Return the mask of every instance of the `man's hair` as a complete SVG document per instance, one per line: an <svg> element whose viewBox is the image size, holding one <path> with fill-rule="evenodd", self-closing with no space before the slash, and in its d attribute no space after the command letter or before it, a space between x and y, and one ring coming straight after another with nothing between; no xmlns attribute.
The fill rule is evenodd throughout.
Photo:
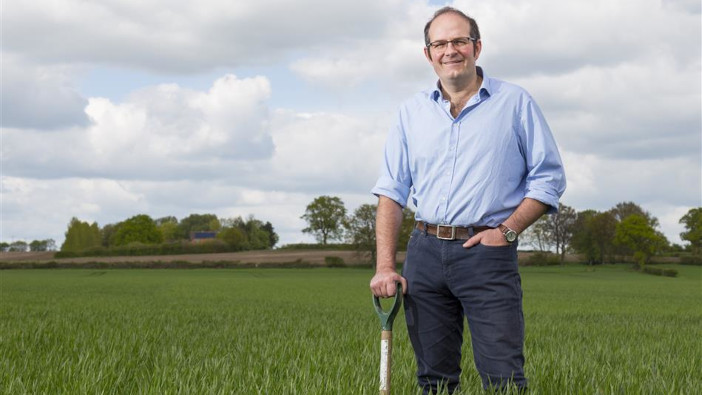
<svg viewBox="0 0 702 395"><path fill-rule="evenodd" d="M479 40L480 38L480 34L478 26L476 21L461 11L455 8L449 6L445 6L434 13L433 17L429 20L425 26L424 31L425 45L429 45L429 30L431 25L435 19L441 15L448 13L453 13L465 19L469 23L470 27L470 37Z"/></svg>

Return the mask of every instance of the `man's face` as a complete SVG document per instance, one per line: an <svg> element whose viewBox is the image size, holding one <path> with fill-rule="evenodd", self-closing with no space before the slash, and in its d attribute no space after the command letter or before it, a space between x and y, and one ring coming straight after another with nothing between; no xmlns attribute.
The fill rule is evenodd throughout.
<svg viewBox="0 0 702 395"><path fill-rule="evenodd" d="M430 47L425 49L425 55L442 82L460 82L460 80L468 78L475 74L475 66L481 50L481 42L477 41L474 45L470 43L461 48L456 48L451 44L447 45L445 49L441 51L436 51ZM429 39L431 43L440 40L444 40L448 41L459 38L470 37L470 23L458 15L453 13L445 13L436 18L432 23L429 30Z"/></svg>

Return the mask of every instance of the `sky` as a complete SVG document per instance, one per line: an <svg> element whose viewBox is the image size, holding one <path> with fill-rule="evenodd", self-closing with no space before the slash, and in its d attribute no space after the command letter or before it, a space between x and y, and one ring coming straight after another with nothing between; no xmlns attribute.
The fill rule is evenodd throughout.
<svg viewBox="0 0 702 395"><path fill-rule="evenodd" d="M195 1L115 0L2 0L1 177L1 241L54 239L60 247L71 217L105 226L142 213L155 218L209 213L225 218L250 215L273 224L282 244L314 241L303 232L305 207L318 195L340 196L349 212L377 199L369 192L376 180L386 136L402 100L435 84L436 76L423 54L423 26L437 8L450 4L477 19L484 46L478 63L488 76L516 83L530 92L543 110L559 146L569 184L561 202L578 210L607 210L623 201L633 201L659 219L660 229L672 243L681 243L679 219L691 208L702 206L702 49L701 6L698 0L573 0L488 1L362 0L331 2L324 0L203 0Z"/></svg>

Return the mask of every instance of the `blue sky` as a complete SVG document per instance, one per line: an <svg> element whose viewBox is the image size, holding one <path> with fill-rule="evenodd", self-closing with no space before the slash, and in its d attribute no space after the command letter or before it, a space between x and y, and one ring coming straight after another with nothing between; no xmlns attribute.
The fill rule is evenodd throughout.
<svg viewBox="0 0 702 395"><path fill-rule="evenodd" d="M321 194L341 196L350 211L375 199L368 192L375 181L385 136L401 100L435 83L435 76L422 54L422 27L438 5L450 4L477 18L483 38L483 51L479 63L489 75L524 86L542 107L563 154L569 185L562 202L577 209L606 210L623 201L634 201L660 219L661 229L672 242L679 242L679 218L692 207L702 205L701 47L700 2L691 0L479 1L362 0L330 3L322 0L158 1L107 0L99 2L37 0L32 2L2 2L2 223L0 238L5 241L53 238L60 244L71 216L108 225L138 214L183 217L192 213L213 213L223 218L250 214L273 224L283 244L312 240L302 233L304 207Z"/></svg>

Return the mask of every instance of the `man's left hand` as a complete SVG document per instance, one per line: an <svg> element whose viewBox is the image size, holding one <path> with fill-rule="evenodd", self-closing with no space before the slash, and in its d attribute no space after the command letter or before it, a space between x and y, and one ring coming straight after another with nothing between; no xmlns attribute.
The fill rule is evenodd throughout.
<svg viewBox="0 0 702 395"><path fill-rule="evenodd" d="M478 244L482 244L488 246L505 246L509 245L505 238L503 234L498 228L494 228L477 233L463 244L463 247L470 248Z"/></svg>

